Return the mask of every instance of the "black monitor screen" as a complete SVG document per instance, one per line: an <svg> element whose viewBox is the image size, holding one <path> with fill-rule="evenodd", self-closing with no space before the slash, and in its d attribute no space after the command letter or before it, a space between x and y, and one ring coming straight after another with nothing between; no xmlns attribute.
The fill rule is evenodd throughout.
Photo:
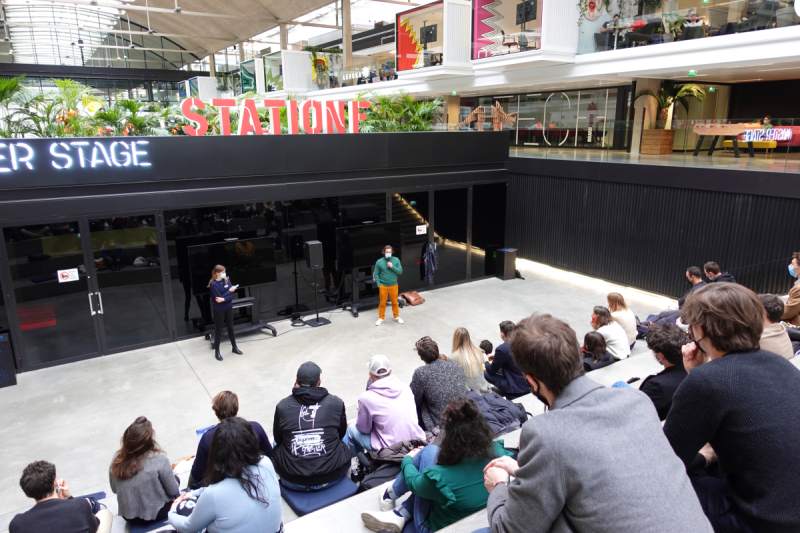
<svg viewBox="0 0 800 533"><path fill-rule="evenodd" d="M399 222L393 222L336 228L336 239L337 271L373 266L381 256L381 251L384 246L389 245L393 246L393 255L401 260L401 227Z"/></svg>
<svg viewBox="0 0 800 533"><path fill-rule="evenodd" d="M189 264L191 273L192 290L195 295L207 293L212 271L215 265L223 265L226 269L227 276L234 285L238 284L241 288L273 282L277 282L277 274L273 239L269 237L262 237L187 247Z"/></svg>

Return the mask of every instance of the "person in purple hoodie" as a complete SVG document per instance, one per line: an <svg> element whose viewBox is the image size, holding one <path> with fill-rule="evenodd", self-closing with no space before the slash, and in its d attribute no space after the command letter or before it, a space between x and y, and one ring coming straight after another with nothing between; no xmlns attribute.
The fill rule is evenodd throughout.
<svg viewBox="0 0 800 533"><path fill-rule="evenodd" d="M359 397L357 421L348 427L342 442L349 447L351 454L355 457L360 450L376 451L398 442L415 439L424 440L426 435L419 425L414 396L409 386L400 382L396 377L392 376L390 363L385 355L374 355L368 363L370 382L367 390Z"/></svg>

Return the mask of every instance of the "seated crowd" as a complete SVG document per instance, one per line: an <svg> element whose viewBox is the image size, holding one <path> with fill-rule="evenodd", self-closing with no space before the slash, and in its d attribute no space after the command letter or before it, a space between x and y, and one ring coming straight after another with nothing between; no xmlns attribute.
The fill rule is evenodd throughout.
<svg viewBox="0 0 800 533"><path fill-rule="evenodd" d="M636 340L638 322L619 293L608 294L606 306L595 306L582 347L573 328L549 314L535 314L516 323L505 321L498 326L502 343L495 348L486 340L475 346L465 328L456 328L448 357L429 336L416 341L415 350L422 362L407 385L393 375L389 358L375 354L368 363L368 384L358 400L356 421L348 425L344 402L323 387L322 368L312 361L299 366L291 393L276 405L271 443L261 425L238 417L238 397L228 390L215 395L211 405L219 422L202 435L187 486L183 493L149 419L140 416L126 429L109 468L111 490L117 494L120 515L130 524L156 524L165 520L179 533L277 533L283 531L281 491L320 492L342 483L362 457L397 463L398 473L391 485L379 492L380 511L364 511L361 517L368 530L400 533L407 526L417 533L435 532L486 507L490 532L620 532L787 533L800 531L800 514L792 488L800 475L800 370L786 360L794 355L790 338L781 322L788 307L775 295L755 295L712 262L703 268L711 283L696 280L700 269L686 269L692 286L675 319L646 322L646 346L664 370L643 380L638 390L621 381L608 388L587 377L586 373L629 357ZM88 498L73 498L65 481L56 477L55 465L40 460L25 467L19 485L37 505L12 519L10 533L57 531L68 533L109 533L112 516ZM485 407L514 399L530 392L545 405L545 413L523 423L518 448L506 448L488 421L496 415Z"/></svg>

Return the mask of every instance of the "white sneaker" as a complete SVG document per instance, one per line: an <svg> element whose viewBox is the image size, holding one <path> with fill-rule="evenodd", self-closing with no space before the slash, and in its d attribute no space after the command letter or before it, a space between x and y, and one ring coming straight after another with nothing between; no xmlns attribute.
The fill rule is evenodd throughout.
<svg viewBox="0 0 800 533"><path fill-rule="evenodd" d="M398 317L394 318L394 321L400 324L403 324L404 322L402 318Z"/></svg>
<svg viewBox="0 0 800 533"><path fill-rule="evenodd" d="M380 326L384 321L384 320L379 318L376 322L375 324L376 326Z"/></svg>
<svg viewBox="0 0 800 533"><path fill-rule="evenodd" d="M382 511L391 511L395 509L396 501L397 500L385 497L385 496L390 489L386 488L379 496L380 507Z"/></svg>
<svg viewBox="0 0 800 533"><path fill-rule="evenodd" d="M365 526L372 531L380 532L381 531L390 531L394 533L401 533L405 525L405 519L391 511L386 512L364 512L360 515Z"/></svg>

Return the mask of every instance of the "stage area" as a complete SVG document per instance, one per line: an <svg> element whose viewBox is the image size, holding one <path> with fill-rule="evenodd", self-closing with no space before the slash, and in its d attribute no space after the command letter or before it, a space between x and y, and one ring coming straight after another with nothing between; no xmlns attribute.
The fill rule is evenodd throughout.
<svg viewBox="0 0 800 533"><path fill-rule="evenodd" d="M605 305L605 294L614 291L621 292L640 319L667 308L674 300L521 260L516 264L526 280L505 281L490 279L422 293L427 302L420 306L401 310L404 326L390 320L376 328L377 308L363 309L357 319L348 312L329 313L332 324L321 328L293 328L288 321L277 323L278 338L258 331L238 340L244 355L231 355L229 344L222 347L224 362L216 361L207 342L200 338L109 356L18 375L19 385L0 390L0 412L4 413L0 431L0 448L4 459L0 465L0 532L5 532L12 517L33 504L22 492L18 483L23 467L33 460L49 460L57 466L58 476L66 479L74 496L105 490L110 495L107 469L124 430L137 416L144 415L153 421L158 441L173 462L196 453L195 430L217 423L210 406L213 395L222 390L232 390L240 396L240 416L260 422L271 436L275 404L290 393L298 366L311 359L322 367L322 385L346 402L349 419L355 416L355 404L367 381L366 361L377 352L389 356L394 372L403 382L409 382L414 369L422 363L413 350L415 341L426 334L436 340L443 354L449 353L454 327L467 327L476 343L483 339L500 344L498 325L502 320L518 320L534 312L547 312L569 322L581 339L590 329L589 318L594 305ZM642 377L659 369L642 341L637 341L633 359L610 367L596 379L604 383L636 375ZM114 531L125 531L121 519L116 518Z"/></svg>

